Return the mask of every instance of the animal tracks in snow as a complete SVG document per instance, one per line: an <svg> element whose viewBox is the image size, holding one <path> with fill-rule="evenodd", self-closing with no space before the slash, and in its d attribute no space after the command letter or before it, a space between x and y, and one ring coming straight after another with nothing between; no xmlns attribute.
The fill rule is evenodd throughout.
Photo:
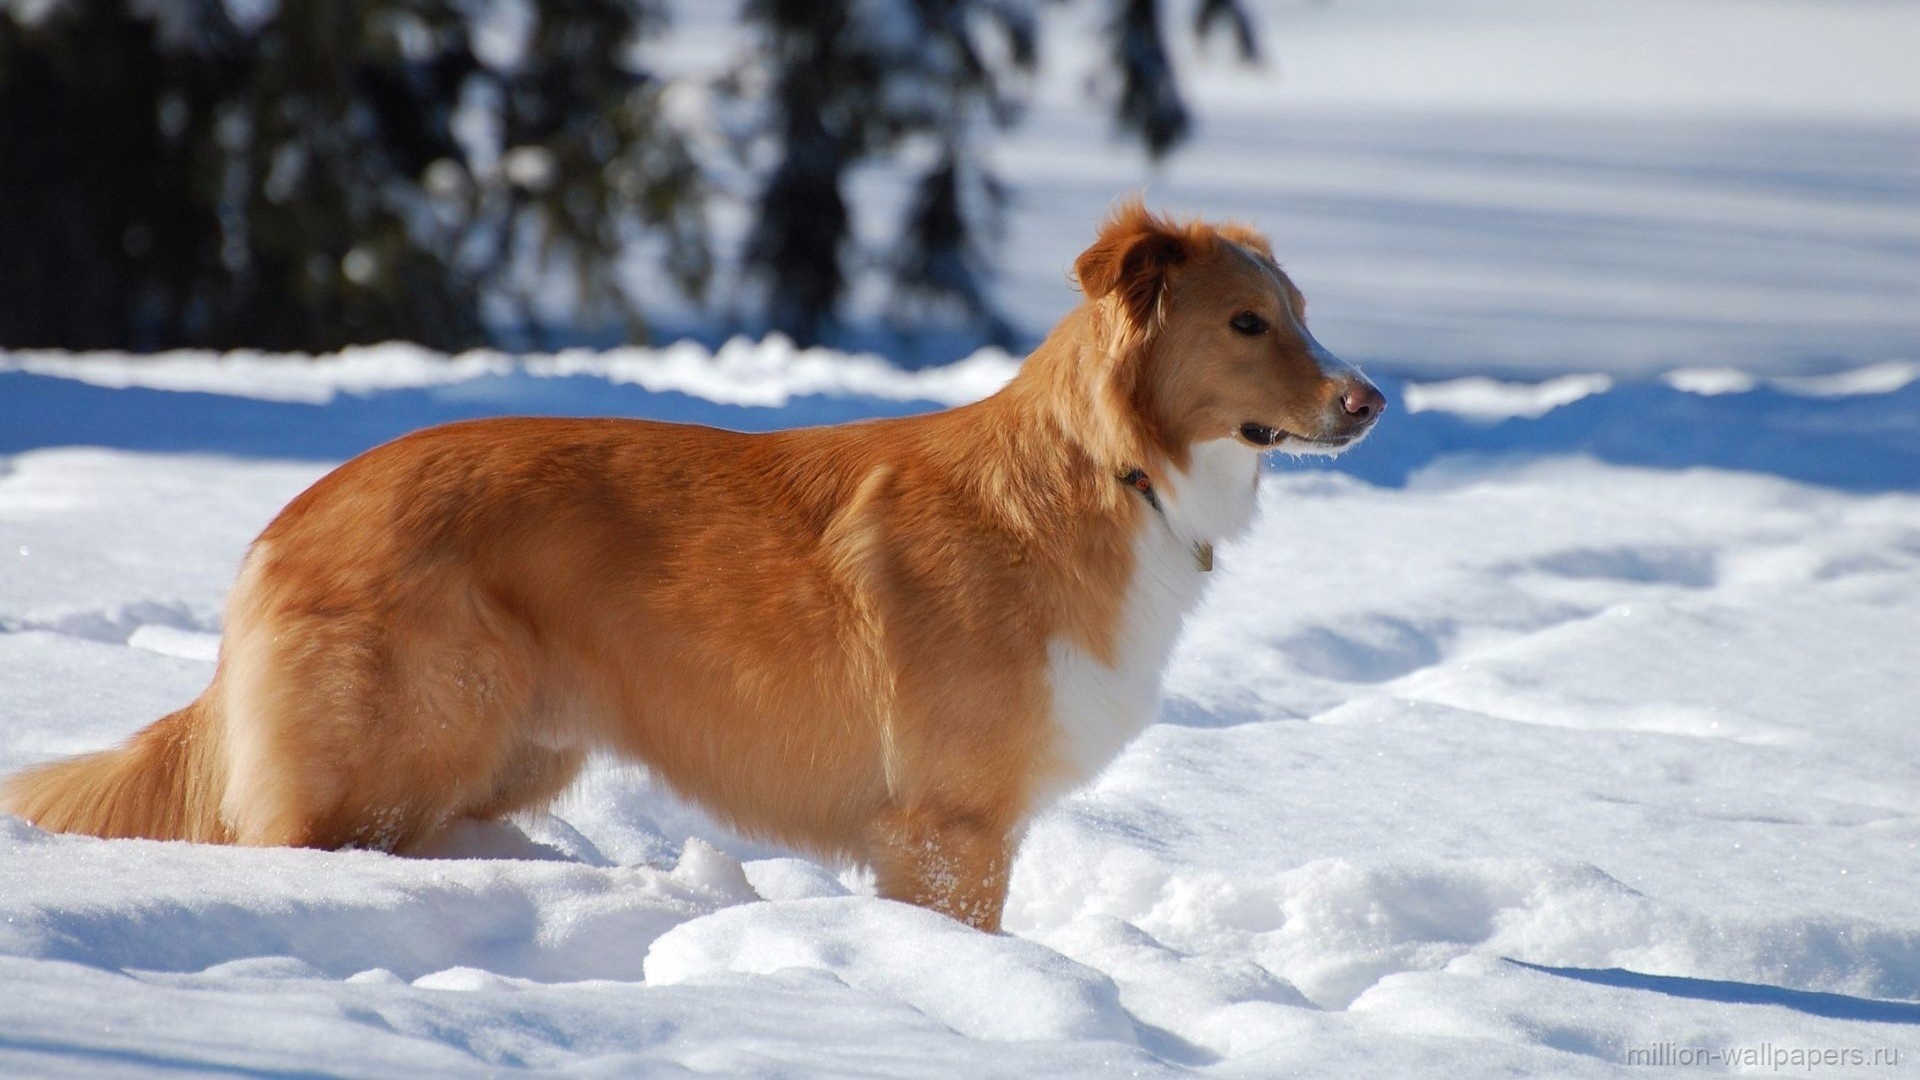
<svg viewBox="0 0 1920 1080"><path fill-rule="evenodd" d="M48 632L111 645L126 645L149 652L184 659L211 662L217 657L220 635L218 620L182 601L137 601L100 609L74 611L50 617L34 618L0 617L0 633Z"/></svg>

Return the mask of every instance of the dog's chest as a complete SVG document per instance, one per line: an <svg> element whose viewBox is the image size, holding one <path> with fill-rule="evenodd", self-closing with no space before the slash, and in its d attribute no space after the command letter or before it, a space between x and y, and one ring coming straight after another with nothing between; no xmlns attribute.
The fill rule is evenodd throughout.
<svg viewBox="0 0 1920 1080"><path fill-rule="evenodd" d="M1054 730L1054 758L1037 795L1043 800L1083 784L1101 772L1157 715L1165 671L1187 615L1193 611L1213 575L1202 571L1196 561L1195 542L1228 539L1244 530L1253 513L1256 460L1236 446L1230 454L1197 454L1192 472L1160 496L1166 513L1150 516L1132 540L1133 566L1119 604L1110 664L1069 639L1056 639L1049 648L1049 674Z"/></svg>

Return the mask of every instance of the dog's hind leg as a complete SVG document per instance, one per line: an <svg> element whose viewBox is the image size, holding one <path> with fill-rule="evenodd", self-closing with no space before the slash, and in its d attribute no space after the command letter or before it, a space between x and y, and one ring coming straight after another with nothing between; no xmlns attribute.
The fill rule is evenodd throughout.
<svg viewBox="0 0 1920 1080"><path fill-rule="evenodd" d="M538 697L527 645L475 603L442 602L378 619L354 613L262 612L231 630L222 663L227 667L225 710L229 777L222 814L240 844L412 850L457 816L492 816L548 798L566 786L582 755L529 746L528 725Z"/></svg>

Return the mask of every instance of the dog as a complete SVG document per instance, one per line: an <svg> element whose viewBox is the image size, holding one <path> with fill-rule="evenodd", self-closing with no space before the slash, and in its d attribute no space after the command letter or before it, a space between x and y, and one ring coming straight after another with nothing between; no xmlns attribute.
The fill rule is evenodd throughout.
<svg viewBox="0 0 1920 1080"><path fill-rule="evenodd" d="M1244 533L1254 514L1262 452L1332 453L1365 437L1386 407L1379 389L1307 333L1303 299L1259 234L1243 226L1176 221L1123 202L1074 265L1083 298L996 395L933 414L755 435L643 420L514 418L462 422L412 433L346 462L293 500L251 545L231 594L216 672L202 696L111 750L30 769L5 785L0 806L52 831L239 844L415 850L451 821L541 810L563 792L596 750L643 763L675 790L744 832L873 870L879 893L996 931L1023 825L1051 800L1094 777L1154 718L1171 647L1209 578L1215 545Z"/></svg>

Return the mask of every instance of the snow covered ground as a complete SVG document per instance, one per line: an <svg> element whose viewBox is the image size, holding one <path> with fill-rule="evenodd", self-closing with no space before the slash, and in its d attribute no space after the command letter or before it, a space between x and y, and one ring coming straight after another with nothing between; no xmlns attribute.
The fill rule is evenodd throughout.
<svg viewBox="0 0 1920 1080"><path fill-rule="evenodd" d="M1397 385L1390 427L1331 469L1277 462L1254 536L1220 553L1220 579L1177 656L1164 715L1106 776L1037 822L1019 858L1004 938L873 898L858 876L729 836L625 767L599 766L550 818L461 831L436 861L359 852L255 851L61 837L0 819L0 1075L197 1073L885 1076L1608 1074L1729 1054L1761 1071L1831 1051L1812 1075L1897 1076L1920 1058L1920 814L1920 366L1896 364L1836 378L1766 380L1700 370L1653 382L1573 377L1532 385L1475 380ZM815 371L814 357L739 344L723 364L742 385L724 393L688 352L509 362L477 355L452 368L402 347L368 351L278 376L284 361L180 356L148 369L109 358L0 357L0 770L111 743L196 693L211 672L221 600L243 545L282 503L352 447L408 426L503 407L675 416L752 428L916 407L990 391L1007 367L990 355L960 372Z"/></svg>
<svg viewBox="0 0 1920 1080"><path fill-rule="evenodd" d="M460 831L429 861L358 852L256 851L58 837L0 818L0 1076L517 1075L846 1077L1695 1075L1908 1076L1920 1056L1920 280L1920 102L1911 65L1920 7L1876 0L1272 0L1277 69L1261 77L1209 66L1194 85L1203 124L1188 154L1156 172L1109 143L1069 64L1041 87L1033 119L1001 152L1016 194L998 288L1024 332L1037 333L1073 301L1064 274L1110 198L1143 183L1157 204L1262 224L1311 299L1317 336L1382 377L1396 405L1375 439L1331 465L1276 461L1255 535L1220 553L1214 592L1177 653L1163 715L1105 776L1036 823L1015 870L1007 936L987 937L874 897L861 877L729 835L628 768L602 764L547 818ZM337 461L415 426L497 412L636 414L758 429L920 410L990 393L1013 368L1004 354L918 372L773 343L447 360L395 345L310 362L252 356L84 357L0 352L0 771L111 743L198 693L217 647L221 602L242 548L282 503ZM684 5L689 64L725 56L724 5Z"/></svg>

